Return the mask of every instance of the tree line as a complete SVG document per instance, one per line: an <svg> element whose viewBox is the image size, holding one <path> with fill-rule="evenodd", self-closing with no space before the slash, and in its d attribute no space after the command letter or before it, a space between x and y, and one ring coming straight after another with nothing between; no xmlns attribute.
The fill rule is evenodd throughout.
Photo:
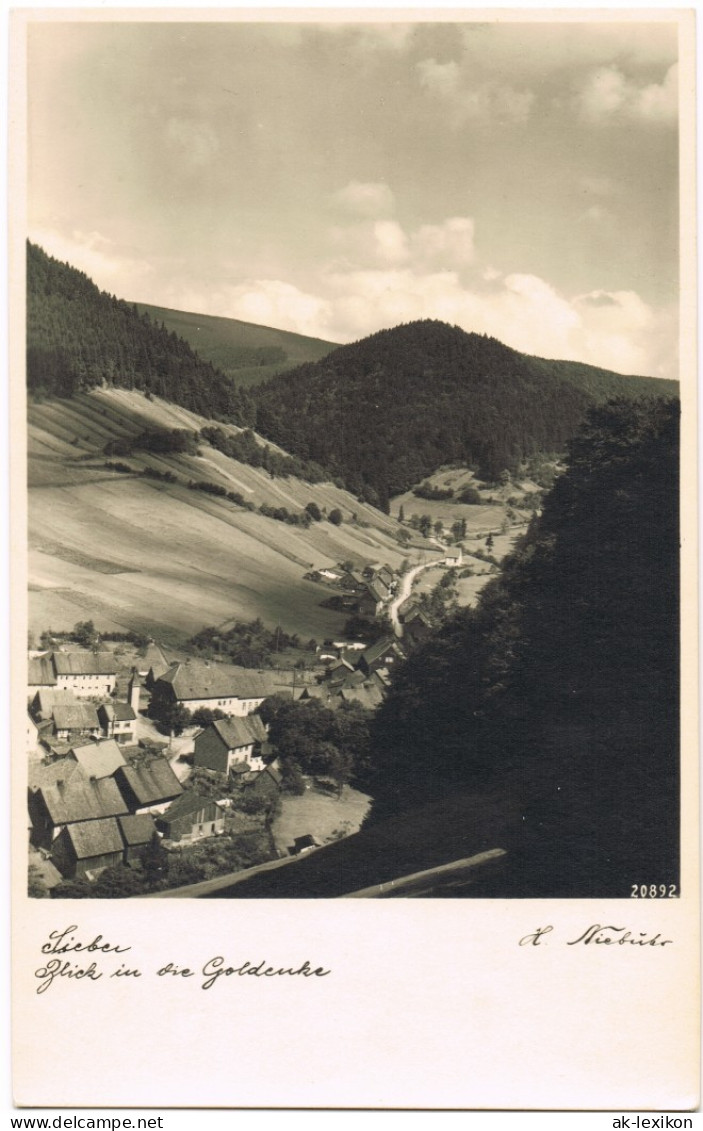
<svg viewBox="0 0 703 1131"><path fill-rule="evenodd" d="M369 789L375 799L371 820L379 821L456 789L494 789L501 797L518 788L530 798L519 839L512 846L514 895L629 895L626 881L642 874L675 884L678 874L679 784L679 624L678 403L670 399L617 400L591 410L584 427L570 443L568 467L546 498L543 509L495 579L484 588L475 609L462 608L397 669L390 692L371 725L370 758L375 773Z"/></svg>

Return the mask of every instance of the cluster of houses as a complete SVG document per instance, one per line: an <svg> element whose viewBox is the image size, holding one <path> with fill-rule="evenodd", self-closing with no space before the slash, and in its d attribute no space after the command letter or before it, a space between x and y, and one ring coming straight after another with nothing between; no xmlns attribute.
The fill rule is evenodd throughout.
<svg viewBox="0 0 703 1131"><path fill-rule="evenodd" d="M352 701L372 710L381 703L394 666L429 630L429 621L412 599L403 605L404 638L386 636L369 646L341 641L318 649L318 658L325 667L324 679L319 684L282 688L279 674L192 659L170 663L158 647L152 644L129 679L125 700L117 698L118 664L112 651L59 650L30 656L28 724L30 840L65 878L96 879L105 868L138 860L157 833L165 845L191 843L223 832L229 802L199 795L195 789L184 788L165 753L147 753L138 743L137 724L142 686L165 705L180 705L192 712L205 707L220 716L194 735L193 767L206 769L270 802L281 790L281 780L258 709L269 695L286 694L300 700L316 698L333 707ZM340 588L356 602L357 611L375 616L391 597L395 584L390 567L375 565L358 574L350 570L339 579Z"/></svg>
<svg viewBox="0 0 703 1131"><path fill-rule="evenodd" d="M224 832L227 804L183 787L167 757L160 754L147 756L134 742L141 686L140 671L131 673L126 703L111 697L101 704L94 701L116 691L117 671L112 653L86 652L55 652L29 659L30 700L29 711L30 738L43 761L29 758L30 840L65 878L95 879L107 868L137 860L157 834L166 843L190 843ZM205 706L226 715L195 735L193 765L215 771L268 799L279 792L282 780L275 766L266 763L266 729L255 711L273 690L273 674L190 661L150 668L145 679L150 689L192 709Z"/></svg>
<svg viewBox="0 0 703 1131"><path fill-rule="evenodd" d="M111 652L57 651L29 658L28 668L29 707L27 725L27 742L30 755L60 755L81 739L109 738L117 743L130 744L134 742L136 721L139 705L141 681L136 671L129 683L127 701L113 699L117 684L117 664Z"/></svg>
<svg viewBox="0 0 703 1131"><path fill-rule="evenodd" d="M306 574L307 579L325 583L341 592L337 602L340 608L371 619L379 615L396 590L397 580L390 566L384 563L372 563L359 570L352 568L319 569Z"/></svg>

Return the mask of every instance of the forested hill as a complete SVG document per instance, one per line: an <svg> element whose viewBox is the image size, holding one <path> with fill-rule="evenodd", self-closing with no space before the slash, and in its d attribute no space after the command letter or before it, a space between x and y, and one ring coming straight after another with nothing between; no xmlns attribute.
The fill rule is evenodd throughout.
<svg viewBox="0 0 703 1131"><path fill-rule="evenodd" d="M503 564L503 574L483 590L476 610L464 609L401 666L375 722L371 757L379 769L371 787L376 821L404 812L442 791L486 787L487 783L526 782L532 801L512 850L520 869L512 895L628 896L636 870L678 879L679 655L678 405L671 400L614 401L590 410L584 428L571 443L568 470L557 481L524 541Z"/></svg>
<svg viewBox="0 0 703 1131"><path fill-rule="evenodd" d="M351 345L340 347L317 363L304 365L251 390L257 405L257 430L302 458L311 458L345 481L349 489L384 507L389 497L408 489L442 464L458 460L476 464L484 475L495 478L505 467L513 471L522 459L537 451L561 451L574 434L589 404L614 395L677 394L677 383L637 377L625 377L589 366L531 358L507 347L496 340L428 319L382 331Z"/></svg>
<svg viewBox="0 0 703 1131"><path fill-rule="evenodd" d="M210 363L202 360L185 340L151 319L147 313L139 314L135 306L103 292L82 272L47 255L40 247L27 243L27 388L35 394L67 396L102 384L150 392L208 417L219 416L249 424L244 399L239 395L233 382Z"/></svg>
<svg viewBox="0 0 703 1131"><path fill-rule="evenodd" d="M380 332L251 388L244 388L150 313L102 291L82 272L47 255L40 247L27 243L27 383L31 394L67 397L100 385L142 390L207 417L253 428L305 462L314 461L359 497L387 511L389 497L405 491L443 464L458 461L475 465L486 478L494 478L536 452L562 452L590 405L614 395L677 394L676 383L616 374L577 363L536 359L508 348L496 340L435 321L419 321ZM284 348L273 338L243 336L235 360L247 372L275 362ZM289 334L291 355L315 340ZM221 343L208 339L216 355ZM329 343L317 342L315 348L326 349Z"/></svg>

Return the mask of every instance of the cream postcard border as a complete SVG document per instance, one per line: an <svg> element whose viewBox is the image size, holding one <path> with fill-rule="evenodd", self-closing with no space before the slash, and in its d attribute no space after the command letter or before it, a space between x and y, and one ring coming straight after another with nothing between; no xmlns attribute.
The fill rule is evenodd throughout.
<svg viewBox="0 0 703 1131"><path fill-rule="evenodd" d="M16 10L12 16L10 142L11 208L10 263L12 608L11 707L13 732L12 791L13 1080L15 1104L36 1107L248 1107L626 1110L689 1110L698 1103L698 664L697 641L696 349L694 12L669 9L510 9L269 10L95 9ZM24 745L26 606L26 521L24 352L25 124L24 34L30 21L86 20L459 21L678 21L681 71L682 618L683 834L681 899L668 901L440 900L374 901L37 901L26 898L26 772ZM129 948L128 963L143 970L141 981L64 982L39 995L35 974L48 933L68 927L83 941L100 934L113 945ZM211 956L289 965L306 959L331 971L327 978L288 982L230 979L203 991L201 978L157 977L166 962L199 970ZM659 932L675 944L662 949L574 948L563 945L593 922L611 922L615 915L634 931ZM546 946L520 948L520 938L546 924L555 927Z"/></svg>

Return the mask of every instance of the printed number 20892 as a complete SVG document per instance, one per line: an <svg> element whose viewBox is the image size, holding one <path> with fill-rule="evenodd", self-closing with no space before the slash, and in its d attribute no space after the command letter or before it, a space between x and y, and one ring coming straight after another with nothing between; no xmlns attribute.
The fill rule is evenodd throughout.
<svg viewBox="0 0 703 1131"><path fill-rule="evenodd" d="M631 887L630 898L674 898L677 894L677 884L653 884L647 885L634 883Z"/></svg>

